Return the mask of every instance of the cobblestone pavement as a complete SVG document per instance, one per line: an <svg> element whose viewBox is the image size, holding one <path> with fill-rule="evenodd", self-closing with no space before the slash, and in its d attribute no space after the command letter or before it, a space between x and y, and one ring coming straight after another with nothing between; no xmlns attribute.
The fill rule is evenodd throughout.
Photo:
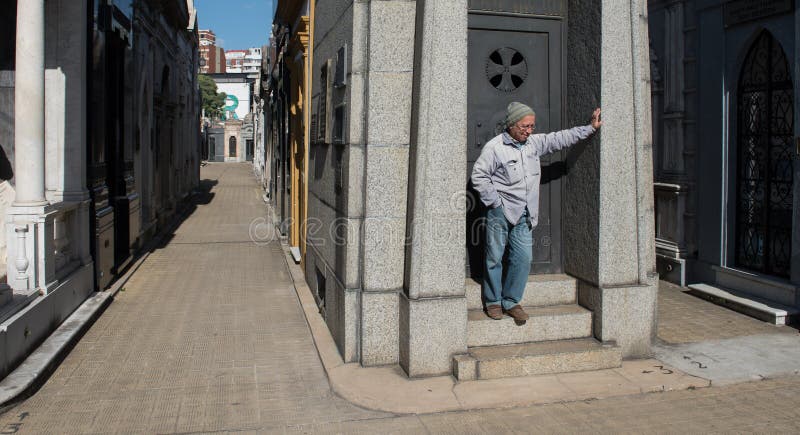
<svg viewBox="0 0 800 435"><path fill-rule="evenodd" d="M708 432L797 432L800 427L800 376L732 386L510 409L403 416L397 416L361 409L332 394L298 302L278 243L253 243L248 230L266 213L248 164L210 164L201 173L210 192L198 196L198 206L165 246L153 252L37 394L0 416L0 433L159 433L212 432L295 433L443 433Z"/></svg>
<svg viewBox="0 0 800 435"><path fill-rule="evenodd" d="M683 292L681 287L661 280L659 292L658 309L659 320L657 337L664 342L672 344L697 342L767 334L798 334L798 330L792 327L771 325L753 318Z"/></svg>

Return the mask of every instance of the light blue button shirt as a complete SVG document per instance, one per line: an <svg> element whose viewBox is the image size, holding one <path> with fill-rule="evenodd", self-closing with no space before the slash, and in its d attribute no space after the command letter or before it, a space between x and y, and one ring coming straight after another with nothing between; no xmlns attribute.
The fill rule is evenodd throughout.
<svg viewBox="0 0 800 435"><path fill-rule="evenodd" d="M530 135L525 143L516 142L505 132L487 142L473 168L471 179L473 185L480 195L481 201L487 206L493 208L502 206L505 217L513 224L517 224L527 206L529 213L530 223L533 228L538 224L539 190L541 175L540 157L573 145L593 134L596 130L590 125L550 133Z"/></svg>

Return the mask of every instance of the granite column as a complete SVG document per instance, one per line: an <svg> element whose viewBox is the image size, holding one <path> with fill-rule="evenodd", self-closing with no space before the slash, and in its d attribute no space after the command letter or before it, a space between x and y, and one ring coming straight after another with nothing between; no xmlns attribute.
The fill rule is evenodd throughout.
<svg viewBox="0 0 800 435"><path fill-rule="evenodd" d="M452 355L466 352L467 312L465 293L465 246L464 241L465 215L467 96L467 0L416 0L417 14L412 105L411 150L409 160L408 214L404 290L400 299L400 364L410 377L452 374Z"/></svg>
<svg viewBox="0 0 800 435"><path fill-rule="evenodd" d="M655 332L658 277L655 271L655 256L652 152L647 8L645 0L603 0L600 4L576 0L571 3L576 9L575 25L582 19L589 23L599 17L600 37L590 29L571 27L572 71L576 70L579 58L586 57L584 69L600 63L599 96L604 124L596 138L586 146L570 150L570 169L567 179L565 211L565 271L579 279L579 302L594 312L594 335L603 342L617 342L626 357L649 356L651 340ZM574 117L588 117L591 107L581 107L597 89L583 89L571 94L569 108ZM595 46L593 53L579 53L582 45Z"/></svg>
<svg viewBox="0 0 800 435"><path fill-rule="evenodd" d="M353 60L353 71L363 71L365 117L364 122L364 219L361 231L362 251L360 310L360 359L363 366L397 364L399 356L399 306L404 280L404 252L407 214L408 164L412 107L409 90L412 86L414 70L415 1L390 1L354 2L354 22L364 24L368 32L358 44L363 48L363 58ZM352 81L352 95L359 95L357 79ZM351 144L356 142L352 134ZM350 153L356 151L351 145Z"/></svg>

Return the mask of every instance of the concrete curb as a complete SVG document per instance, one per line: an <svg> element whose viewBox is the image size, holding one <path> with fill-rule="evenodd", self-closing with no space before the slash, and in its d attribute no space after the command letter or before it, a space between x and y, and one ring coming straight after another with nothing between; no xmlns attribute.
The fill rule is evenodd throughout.
<svg viewBox="0 0 800 435"><path fill-rule="evenodd" d="M333 392L352 403L363 408L397 414L424 414L448 411L503 408L587 400L646 393L709 387L711 381L687 374L653 359L624 361L621 368L594 371L489 380L457 382L451 375L416 379L408 378L399 365L366 368L357 363L344 363L331 334L319 311L310 288L306 285L301 267L295 264L287 245L283 244L285 259L296 293Z"/></svg>
<svg viewBox="0 0 800 435"><path fill-rule="evenodd" d="M32 395L45 381L67 354L72 347L111 303L131 277L149 256L151 251L159 244L167 234L172 232L186 216L187 211L182 211L174 220L149 242L144 250L130 265L124 274L120 277L105 291L95 292L85 301L33 352L13 371L0 381L0 413L4 412L20 401Z"/></svg>

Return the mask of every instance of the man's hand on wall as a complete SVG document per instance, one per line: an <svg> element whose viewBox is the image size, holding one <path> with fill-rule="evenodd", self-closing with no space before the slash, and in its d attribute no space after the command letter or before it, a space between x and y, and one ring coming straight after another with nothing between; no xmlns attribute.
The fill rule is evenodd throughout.
<svg viewBox="0 0 800 435"><path fill-rule="evenodd" d="M591 124L593 128L598 129L603 125L603 121L601 119L601 110L600 108L596 108L593 113L592 116L591 120Z"/></svg>

